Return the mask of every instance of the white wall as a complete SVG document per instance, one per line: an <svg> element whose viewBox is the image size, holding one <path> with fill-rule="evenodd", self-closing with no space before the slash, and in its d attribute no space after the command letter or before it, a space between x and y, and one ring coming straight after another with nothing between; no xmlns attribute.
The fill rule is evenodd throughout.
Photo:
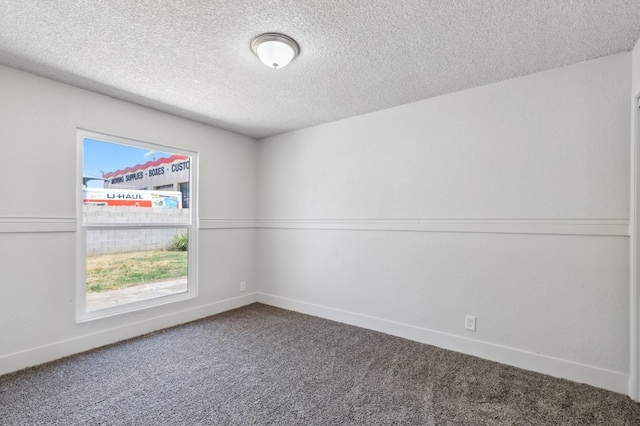
<svg viewBox="0 0 640 426"><path fill-rule="evenodd" d="M259 142L216 129L0 66L0 147L2 151L0 233L0 373L5 372L252 302L258 285L262 301L372 328L626 393L629 370L629 169L631 53L625 53L273 137ZM81 324L75 324L75 238L76 134L76 127L200 151L200 298ZM462 328L464 314L477 315L479 330L470 333ZM248 281L247 293L238 293L238 281ZM260 230L254 231L257 204Z"/></svg>
<svg viewBox="0 0 640 426"><path fill-rule="evenodd" d="M259 300L396 334L626 393L629 370L629 105L631 53L624 53L269 138L259 142L258 201L259 210L258 253ZM477 332L463 330L464 314L477 315Z"/></svg>
<svg viewBox="0 0 640 426"><path fill-rule="evenodd" d="M8 68L0 67L0 159L0 195L0 374L9 371L232 308L255 300L255 228L249 219L256 215L256 175L257 149L255 140L100 95ZM199 296L195 299L80 324L75 322L76 184L76 128L101 132L178 147L199 152L200 189L199 214L203 227L199 232ZM247 292L239 293L239 281L247 281Z"/></svg>
<svg viewBox="0 0 640 426"><path fill-rule="evenodd" d="M640 115L637 103L637 99L640 94L640 41L638 41L632 52L632 87L630 99L631 121L631 144L632 149L631 162L631 219L630 230L631 234L630 251L631 266L630 307L630 346L630 371L629 394L635 401L640 401L640 299L640 285L638 279L640 267L638 255L640 251L640 240L638 236L638 223L640 223L640 209L638 205L640 198L640 185L638 172L639 158L639 141L638 131L640 124Z"/></svg>
<svg viewBox="0 0 640 426"><path fill-rule="evenodd" d="M635 98L640 91L640 39L632 51L632 68L633 72L632 77L632 94Z"/></svg>

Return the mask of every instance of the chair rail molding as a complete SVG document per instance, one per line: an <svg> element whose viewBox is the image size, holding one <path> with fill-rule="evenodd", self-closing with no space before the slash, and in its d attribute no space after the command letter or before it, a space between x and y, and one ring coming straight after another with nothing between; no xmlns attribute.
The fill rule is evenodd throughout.
<svg viewBox="0 0 640 426"><path fill-rule="evenodd" d="M562 235L617 236L629 237L629 219L478 219L474 218L462 219L442 219L420 218L407 219L337 218L318 218L310 219L288 218L277 219L267 218L259 218L256 227L266 229L291 229L385 231L444 232L477 233L543 234Z"/></svg>
<svg viewBox="0 0 640 426"><path fill-rule="evenodd" d="M28 217L0 217L0 233L37 233L60 232L75 232L77 220L75 217Z"/></svg>
<svg viewBox="0 0 640 426"><path fill-rule="evenodd" d="M624 219L449 219L413 218L409 219L379 218L233 218L202 217L198 221L200 230L231 229L276 229L374 231L444 232L475 233L539 234L564 235L612 236L630 237L630 219ZM76 217L25 217L0 217L0 233L35 233L58 232L76 232L77 221Z"/></svg>

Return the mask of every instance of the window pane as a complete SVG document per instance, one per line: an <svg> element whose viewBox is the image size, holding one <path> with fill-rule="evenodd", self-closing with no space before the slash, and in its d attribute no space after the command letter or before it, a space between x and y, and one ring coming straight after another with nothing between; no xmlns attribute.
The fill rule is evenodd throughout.
<svg viewBox="0 0 640 426"><path fill-rule="evenodd" d="M86 202L83 206L83 224L112 224L129 225L152 224L189 224L190 220L189 209L165 208L159 207L153 208L130 206L117 206Z"/></svg>
<svg viewBox="0 0 640 426"><path fill-rule="evenodd" d="M179 184L179 191L181 192L182 196L182 207L185 208L189 208L189 193L190 191L189 186L190 188L189 182L183 182Z"/></svg>
<svg viewBox="0 0 640 426"><path fill-rule="evenodd" d="M189 223L190 219L188 203L184 204L182 200L189 199L190 166L191 158L187 156L168 152L156 151L125 145L83 138L83 200L84 208L83 223L88 224L113 223L123 224L130 223Z"/></svg>
<svg viewBox="0 0 640 426"><path fill-rule="evenodd" d="M87 312L134 302L183 292L187 292L188 262L188 228L136 228L134 229L113 229L87 230L86 296L87 304Z"/></svg>
<svg viewBox="0 0 640 426"><path fill-rule="evenodd" d="M196 153L175 152L151 143L98 134L79 130L79 142L82 147L82 185L78 207L82 219L79 223L79 235L84 239L85 273L78 283L77 319L83 320L121 313L162 303L187 299L197 295L196 264L192 256L196 256L195 231L189 206L195 207L197 200L189 193L197 181L192 182L192 164L197 165Z"/></svg>

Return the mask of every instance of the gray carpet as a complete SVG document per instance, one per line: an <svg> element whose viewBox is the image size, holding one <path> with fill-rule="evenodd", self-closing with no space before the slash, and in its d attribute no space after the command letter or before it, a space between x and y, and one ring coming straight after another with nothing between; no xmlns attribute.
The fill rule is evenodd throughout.
<svg viewBox="0 0 640 426"><path fill-rule="evenodd" d="M253 305L36 367L0 377L0 425L81 425L85 424L170 425L182 424L265 425L440 425L640 425L640 407L626 396L448 351L387 335L259 304Z"/></svg>

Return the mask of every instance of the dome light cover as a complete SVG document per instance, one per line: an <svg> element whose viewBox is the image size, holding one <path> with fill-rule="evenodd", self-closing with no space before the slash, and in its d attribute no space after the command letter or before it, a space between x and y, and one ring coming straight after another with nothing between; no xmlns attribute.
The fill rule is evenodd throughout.
<svg viewBox="0 0 640 426"><path fill-rule="evenodd" d="M296 42L291 38L281 34L273 33L267 33L259 36L254 39L251 44L252 51L257 55L264 64L271 68L277 69L282 68L289 64L299 53L299 48Z"/></svg>

